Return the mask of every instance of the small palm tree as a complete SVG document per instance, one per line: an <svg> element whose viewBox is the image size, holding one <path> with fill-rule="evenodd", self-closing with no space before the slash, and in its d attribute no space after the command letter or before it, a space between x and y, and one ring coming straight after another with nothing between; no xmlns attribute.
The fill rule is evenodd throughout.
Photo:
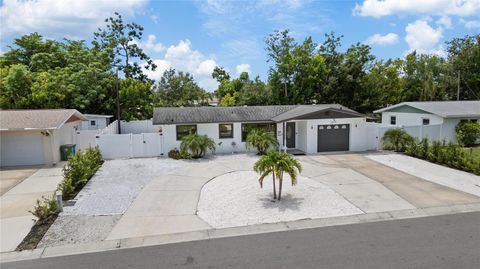
<svg viewBox="0 0 480 269"><path fill-rule="evenodd" d="M300 173L302 169L301 165L297 159L293 158L290 154L283 152L281 152L276 164L276 173L278 177L279 183L279 187L278 200L281 200L282 188L283 182L283 178L285 173L289 175L290 177L292 186L296 185L298 173Z"/></svg>
<svg viewBox="0 0 480 269"><path fill-rule="evenodd" d="M273 198L277 200L276 189L276 182L275 177L276 177L275 173L276 161L278 157L279 152L273 151L262 157L254 164L254 171L261 174L260 178L259 179L260 187L263 188L263 181L268 175L272 174L273 184Z"/></svg>
<svg viewBox="0 0 480 269"><path fill-rule="evenodd" d="M261 155L265 155L269 149L274 148L278 146L278 142L275 137L272 133L262 129L252 129L249 133L246 140L246 148L249 149L254 147L257 148L258 154Z"/></svg>
<svg viewBox="0 0 480 269"><path fill-rule="evenodd" d="M215 151L216 146L214 141L206 135L190 134L183 138L179 149L183 152L189 152L193 158L199 158L203 157L208 150Z"/></svg>
<svg viewBox="0 0 480 269"><path fill-rule="evenodd" d="M383 144L384 144L383 148L388 150L401 151L405 151L406 147L414 141L413 137L408 134L405 130L399 128L395 128L387 131L385 133L382 139Z"/></svg>
<svg viewBox="0 0 480 269"><path fill-rule="evenodd" d="M255 163L254 168L255 172L261 173L260 179L259 177L260 186L263 187L263 182L264 178L271 174L272 174L273 179L274 199L281 200L281 195L283 182L283 178L285 173L289 175L291 179L292 186L296 185L298 173L300 173L302 168L300 163L290 155L287 153L274 151L270 151L267 155L263 156ZM279 181L279 188L278 199L276 193L276 179L280 180Z"/></svg>

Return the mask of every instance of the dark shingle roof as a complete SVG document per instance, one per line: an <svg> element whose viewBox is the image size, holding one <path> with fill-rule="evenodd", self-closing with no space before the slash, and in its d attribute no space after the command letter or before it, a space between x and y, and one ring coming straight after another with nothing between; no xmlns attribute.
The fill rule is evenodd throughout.
<svg viewBox="0 0 480 269"><path fill-rule="evenodd" d="M321 105L286 105L264 106L227 107L167 107L155 108L153 119L153 124L176 124L199 123L241 122L269 122L267 121L277 122L292 119L304 115L327 109L343 109L350 112L356 113L356 112L340 105L336 104L323 104Z"/></svg>
<svg viewBox="0 0 480 269"><path fill-rule="evenodd" d="M75 116L75 120L87 120L80 112L74 109L35 109L31 110L0 110L0 130L24 130L47 129L58 129L71 118Z"/></svg>

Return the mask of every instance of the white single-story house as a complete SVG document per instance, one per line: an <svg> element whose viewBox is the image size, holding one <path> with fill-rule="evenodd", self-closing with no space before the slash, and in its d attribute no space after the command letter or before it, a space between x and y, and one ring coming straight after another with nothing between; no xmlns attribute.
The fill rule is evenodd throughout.
<svg viewBox="0 0 480 269"><path fill-rule="evenodd" d="M105 128L110 123L110 119L114 116L113 115L109 115L91 114L83 114L87 119L87 121L83 121L81 127L82 130L100 130Z"/></svg>
<svg viewBox="0 0 480 269"><path fill-rule="evenodd" d="M0 110L0 140L1 144L0 153L0 166L42 165L46 164L49 165L54 164L60 161L60 146L66 144L76 144L76 131L80 129L82 120L86 122L87 118L75 109L41 109L37 110Z"/></svg>
<svg viewBox="0 0 480 269"><path fill-rule="evenodd" d="M374 111L374 113L382 113L381 125L403 128L413 130L413 127L419 127L419 132L414 136L418 138L427 137L448 142L456 142L456 138L455 127L462 121L469 121L480 122L480 101L431 101L427 102L405 102L390 106Z"/></svg>
<svg viewBox="0 0 480 269"><path fill-rule="evenodd" d="M179 148L182 137L192 132L206 135L213 139L217 145L216 152L221 153L241 152L246 150L245 141L249 131L253 128L264 128L274 133L281 147L293 153L311 153L335 151L364 151L368 149L368 140L366 116L338 104L323 104L319 105L285 105L263 106L225 107L167 107L154 109L153 124L158 125L163 136L162 143L163 152L167 153L170 149Z"/></svg>

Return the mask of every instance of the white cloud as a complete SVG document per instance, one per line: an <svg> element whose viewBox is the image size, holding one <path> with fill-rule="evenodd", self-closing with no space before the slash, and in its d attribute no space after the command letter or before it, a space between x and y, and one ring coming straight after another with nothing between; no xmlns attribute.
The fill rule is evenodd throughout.
<svg viewBox="0 0 480 269"><path fill-rule="evenodd" d="M374 44L385 46L394 44L398 42L399 38L397 34L393 33L389 33L385 35L377 34L375 34L369 37L368 38L365 43L373 45L376 45Z"/></svg>
<svg viewBox="0 0 480 269"><path fill-rule="evenodd" d="M447 29L451 29L452 27L452 22L450 18L451 17L449 17L445 15L441 17L439 17L441 18L436 21L437 25L445 27Z"/></svg>
<svg viewBox="0 0 480 269"><path fill-rule="evenodd" d="M236 71L238 76L239 75L244 72L246 72L250 74L250 67L252 67L248 64L240 64L236 66Z"/></svg>
<svg viewBox="0 0 480 269"><path fill-rule="evenodd" d="M146 42L140 44L141 47L148 51L159 52L161 52L165 50L166 49L162 44L158 42L157 44L156 40L156 36L152 34L148 35Z"/></svg>
<svg viewBox="0 0 480 269"><path fill-rule="evenodd" d="M192 49L192 43L188 40L181 40L177 45L173 45L167 48L164 57L160 59L154 59L155 64L158 65L156 71L146 70L143 71L152 79L159 80L162 76L165 70L171 68L192 74L199 85L208 91L212 91L216 89L217 83L211 76L213 70L217 64L215 60L211 57L207 57L197 50Z"/></svg>
<svg viewBox="0 0 480 269"><path fill-rule="evenodd" d="M433 54L443 55L444 53L442 49L438 44L440 40L443 36L443 30L441 26L435 29L430 26L427 21L423 20L419 20L408 24L405 29L406 33L405 40L409 47L409 51L415 50L420 53L424 53Z"/></svg>
<svg viewBox="0 0 480 269"><path fill-rule="evenodd" d="M353 13L362 16L369 16L377 18L390 15L411 14L417 14L436 15L440 16L445 15L468 16L478 14L480 11L480 0L419 0L364 0L362 4L356 4Z"/></svg>
<svg viewBox="0 0 480 269"><path fill-rule="evenodd" d="M93 1L85 0L28 0L24 1L16 0L4 0L0 10L1 35L9 35L15 33L24 34L36 31L49 37L56 36L66 36L72 38L80 38L89 35L104 23L105 18L113 15L115 10L124 16L129 17L134 15L135 11L144 7L149 0L127 0L123 1L109 0L97 0Z"/></svg>
<svg viewBox="0 0 480 269"><path fill-rule="evenodd" d="M469 20L469 21L461 19L460 21L467 29L480 28L480 20Z"/></svg>

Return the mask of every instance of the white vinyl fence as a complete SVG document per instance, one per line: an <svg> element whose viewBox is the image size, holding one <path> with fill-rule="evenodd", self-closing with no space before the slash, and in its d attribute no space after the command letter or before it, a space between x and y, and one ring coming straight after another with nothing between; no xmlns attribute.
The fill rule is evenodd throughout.
<svg viewBox="0 0 480 269"><path fill-rule="evenodd" d="M384 136L385 132L391 129L399 128L404 130L413 137L419 140L424 138L428 138L431 142L435 140L440 141L444 140L446 138L442 134L442 125L438 125L427 125L405 126L386 126L378 125L378 138L379 136L378 145L378 149L382 148L382 144L381 140Z"/></svg>
<svg viewBox="0 0 480 269"><path fill-rule="evenodd" d="M160 133L145 133L141 134L112 134L100 135L95 139L100 149L104 159L134 158L141 157L157 157L163 155L162 141L162 137Z"/></svg>

